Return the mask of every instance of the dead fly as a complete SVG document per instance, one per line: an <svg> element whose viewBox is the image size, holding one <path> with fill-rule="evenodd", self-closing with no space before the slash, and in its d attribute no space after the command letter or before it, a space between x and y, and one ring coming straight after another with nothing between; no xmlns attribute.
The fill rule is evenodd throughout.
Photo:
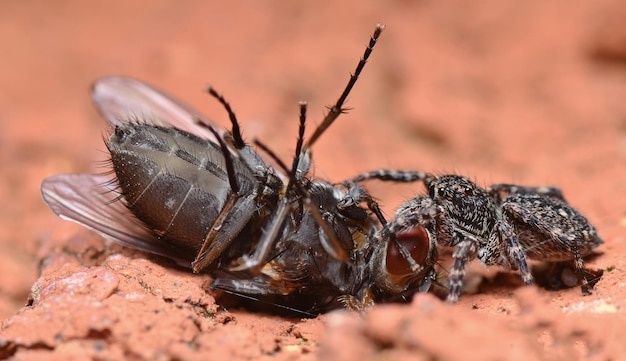
<svg viewBox="0 0 626 361"><path fill-rule="evenodd" d="M590 282L586 279L582 258L590 253L603 242L593 225L581 214L567 203L559 188L549 187L527 187L504 184L497 184L483 189L467 178L459 175L435 175L423 172L389 171L382 170L364 174L349 180L347 184L354 184L370 179L400 182L423 182L429 194L416 196L399 207L393 219L373 237L374 243L385 244L391 239L406 231L419 230L426 233L430 246L422 248L434 252L426 258L427 263L412 262L411 268L415 271L432 266L437 260L436 250L441 247L455 247L452 255L454 262L449 275L449 290L447 298L448 302L456 302L461 294L466 263L477 257L484 265L498 265L519 271L525 284L532 284L534 280L527 263L527 259L552 263L573 262L579 282L563 281L565 285L582 282L582 294L590 294ZM377 277L376 263L372 263L371 275ZM375 284L384 284L384 280L375 280Z"/></svg>
<svg viewBox="0 0 626 361"><path fill-rule="evenodd" d="M308 178L312 160L311 147L338 116L346 111L343 105L362 70L383 28L379 25L346 88L308 140L304 141L306 104L301 104L299 137L292 166L288 168L266 149L280 169L274 169L242 137L238 122L228 103L212 88L207 91L227 109L232 125L230 132L221 132L206 118L182 103L139 81L122 77L105 78L96 82L93 89L93 101L113 129L106 142L115 179L102 175L61 175L48 178L42 184L43 197L48 206L62 218L77 222L123 245L168 257L196 272L210 272L214 277L213 286L236 294L258 298L279 295L287 305L293 299L309 299L308 311L317 312L342 300L355 308L398 295L382 291L371 282L369 262L387 262L387 252L375 252L370 240L381 224L362 203L366 203L383 219L366 191L357 185L348 189L323 181ZM412 275L403 290L428 289L427 271Z"/></svg>

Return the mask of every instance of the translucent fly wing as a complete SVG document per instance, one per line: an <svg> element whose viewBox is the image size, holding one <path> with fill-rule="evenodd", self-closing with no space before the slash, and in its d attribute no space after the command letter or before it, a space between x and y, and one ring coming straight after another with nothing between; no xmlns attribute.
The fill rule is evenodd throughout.
<svg viewBox="0 0 626 361"><path fill-rule="evenodd" d="M215 137L207 128L197 124L198 120L210 125L217 130L223 137L224 130L186 104L163 92L151 86L133 78L117 76L99 78L92 86L92 98L96 107L109 124L114 126L131 121L141 120L151 124L177 128L213 142L217 144Z"/></svg>
<svg viewBox="0 0 626 361"><path fill-rule="evenodd" d="M49 208L62 219L73 221L95 231L104 237L124 246L160 255L172 259L182 266L191 268L191 261L188 256L177 254L171 249L167 247L150 232L140 221L136 219L123 203L117 199L118 193L113 190L109 177L84 174L77 174L73 175L61 175L49 177L44 180L41 187L42 197Z"/></svg>

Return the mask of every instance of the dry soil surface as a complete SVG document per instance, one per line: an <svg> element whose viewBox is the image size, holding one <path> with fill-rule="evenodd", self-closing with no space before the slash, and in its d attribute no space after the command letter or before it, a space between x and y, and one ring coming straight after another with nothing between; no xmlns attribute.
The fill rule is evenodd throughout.
<svg viewBox="0 0 626 361"><path fill-rule="evenodd" d="M3 2L0 6L0 126L0 320L0 357L16 360L205 360L209 359L484 360L624 359L626 245L624 241L626 170L626 5L617 0L526 2L514 1L409 1L280 2L256 0L230 3L222 1L39 1ZM210 277L187 273L158 258L105 243L99 236L55 217L42 203L39 192L40 181L51 174L101 172L98 161L106 159L102 138L106 127L89 101L89 85L98 77L116 74L132 76L149 82L183 98L221 125L229 123L221 107L200 90L209 82L227 96L242 121L246 138L260 138L281 156L289 160L297 130L298 100L308 99L311 123L319 122L327 106L337 98L377 22L388 26L349 101L350 110L315 147L315 176L337 181L377 167L464 173L480 184L505 183L561 186L569 202L583 212L596 226L605 242L585 264L589 271L604 270L591 295L583 298L579 288L551 291L538 287L523 287L517 273L474 266L484 277L476 289L452 307L430 294L420 294L408 305L380 305L362 315L339 310L310 320L253 312L221 300L206 287ZM422 188L369 184L388 214Z"/></svg>

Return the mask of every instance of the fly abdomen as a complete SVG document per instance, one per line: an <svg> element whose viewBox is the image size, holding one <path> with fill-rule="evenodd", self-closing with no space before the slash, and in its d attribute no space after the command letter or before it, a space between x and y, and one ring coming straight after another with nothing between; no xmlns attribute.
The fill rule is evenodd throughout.
<svg viewBox="0 0 626 361"><path fill-rule="evenodd" d="M172 128L165 128L144 124L129 124L122 127L118 126L107 143L111 156L111 161L123 196L130 210L144 223L162 239L174 241L178 247L184 247L193 256L197 252L218 215L231 191L225 169L223 154L214 144L199 138ZM250 182L244 182L244 190L250 192ZM237 166L237 171L245 173L245 169Z"/></svg>

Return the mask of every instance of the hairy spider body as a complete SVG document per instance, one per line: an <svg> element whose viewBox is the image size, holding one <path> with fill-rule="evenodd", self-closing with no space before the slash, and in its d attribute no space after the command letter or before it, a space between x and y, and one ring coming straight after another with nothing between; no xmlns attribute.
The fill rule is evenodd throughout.
<svg viewBox="0 0 626 361"><path fill-rule="evenodd" d="M495 184L487 189L496 197L504 215L513 226L524 252L529 259L551 262L560 262L573 260L575 268L582 283L581 287L584 294L590 294L588 281L584 274L583 257L590 254L596 247L603 243L596 230L585 217L567 203L558 188L534 187L522 187L504 184Z"/></svg>
<svg viewBox="0 0 626 361"><path fill-rule="evenodd" d="M575 268L582 281L582 294L590 294L588 281L585 277L582 258L603 242L595 229L588 220L566 202L558 188L550 187L524 187L506 184L497 184L484 189L466 177L458 175L435 175L423 172L391 171L382 170L360 175L349 181L357 183L369 179L403 182L422 181L428 190L428 195L420 195L406 202L398 208L393 219L375 235L376 242L386 242L402 232L417 227L423 227L430 238L431 247L455 247L453 254L454 263L449 275L449 285L448 302L456 302L460 296L467 262L477 257L484 265L496 265L519 270L524 284L534 284L534 279L528 267L528 259L550 262L574 261ZM437 259L427 259L424 265L419 265L416 269L434 264ZM432 252L431 257L436 257L436 252Z"/></svg>

